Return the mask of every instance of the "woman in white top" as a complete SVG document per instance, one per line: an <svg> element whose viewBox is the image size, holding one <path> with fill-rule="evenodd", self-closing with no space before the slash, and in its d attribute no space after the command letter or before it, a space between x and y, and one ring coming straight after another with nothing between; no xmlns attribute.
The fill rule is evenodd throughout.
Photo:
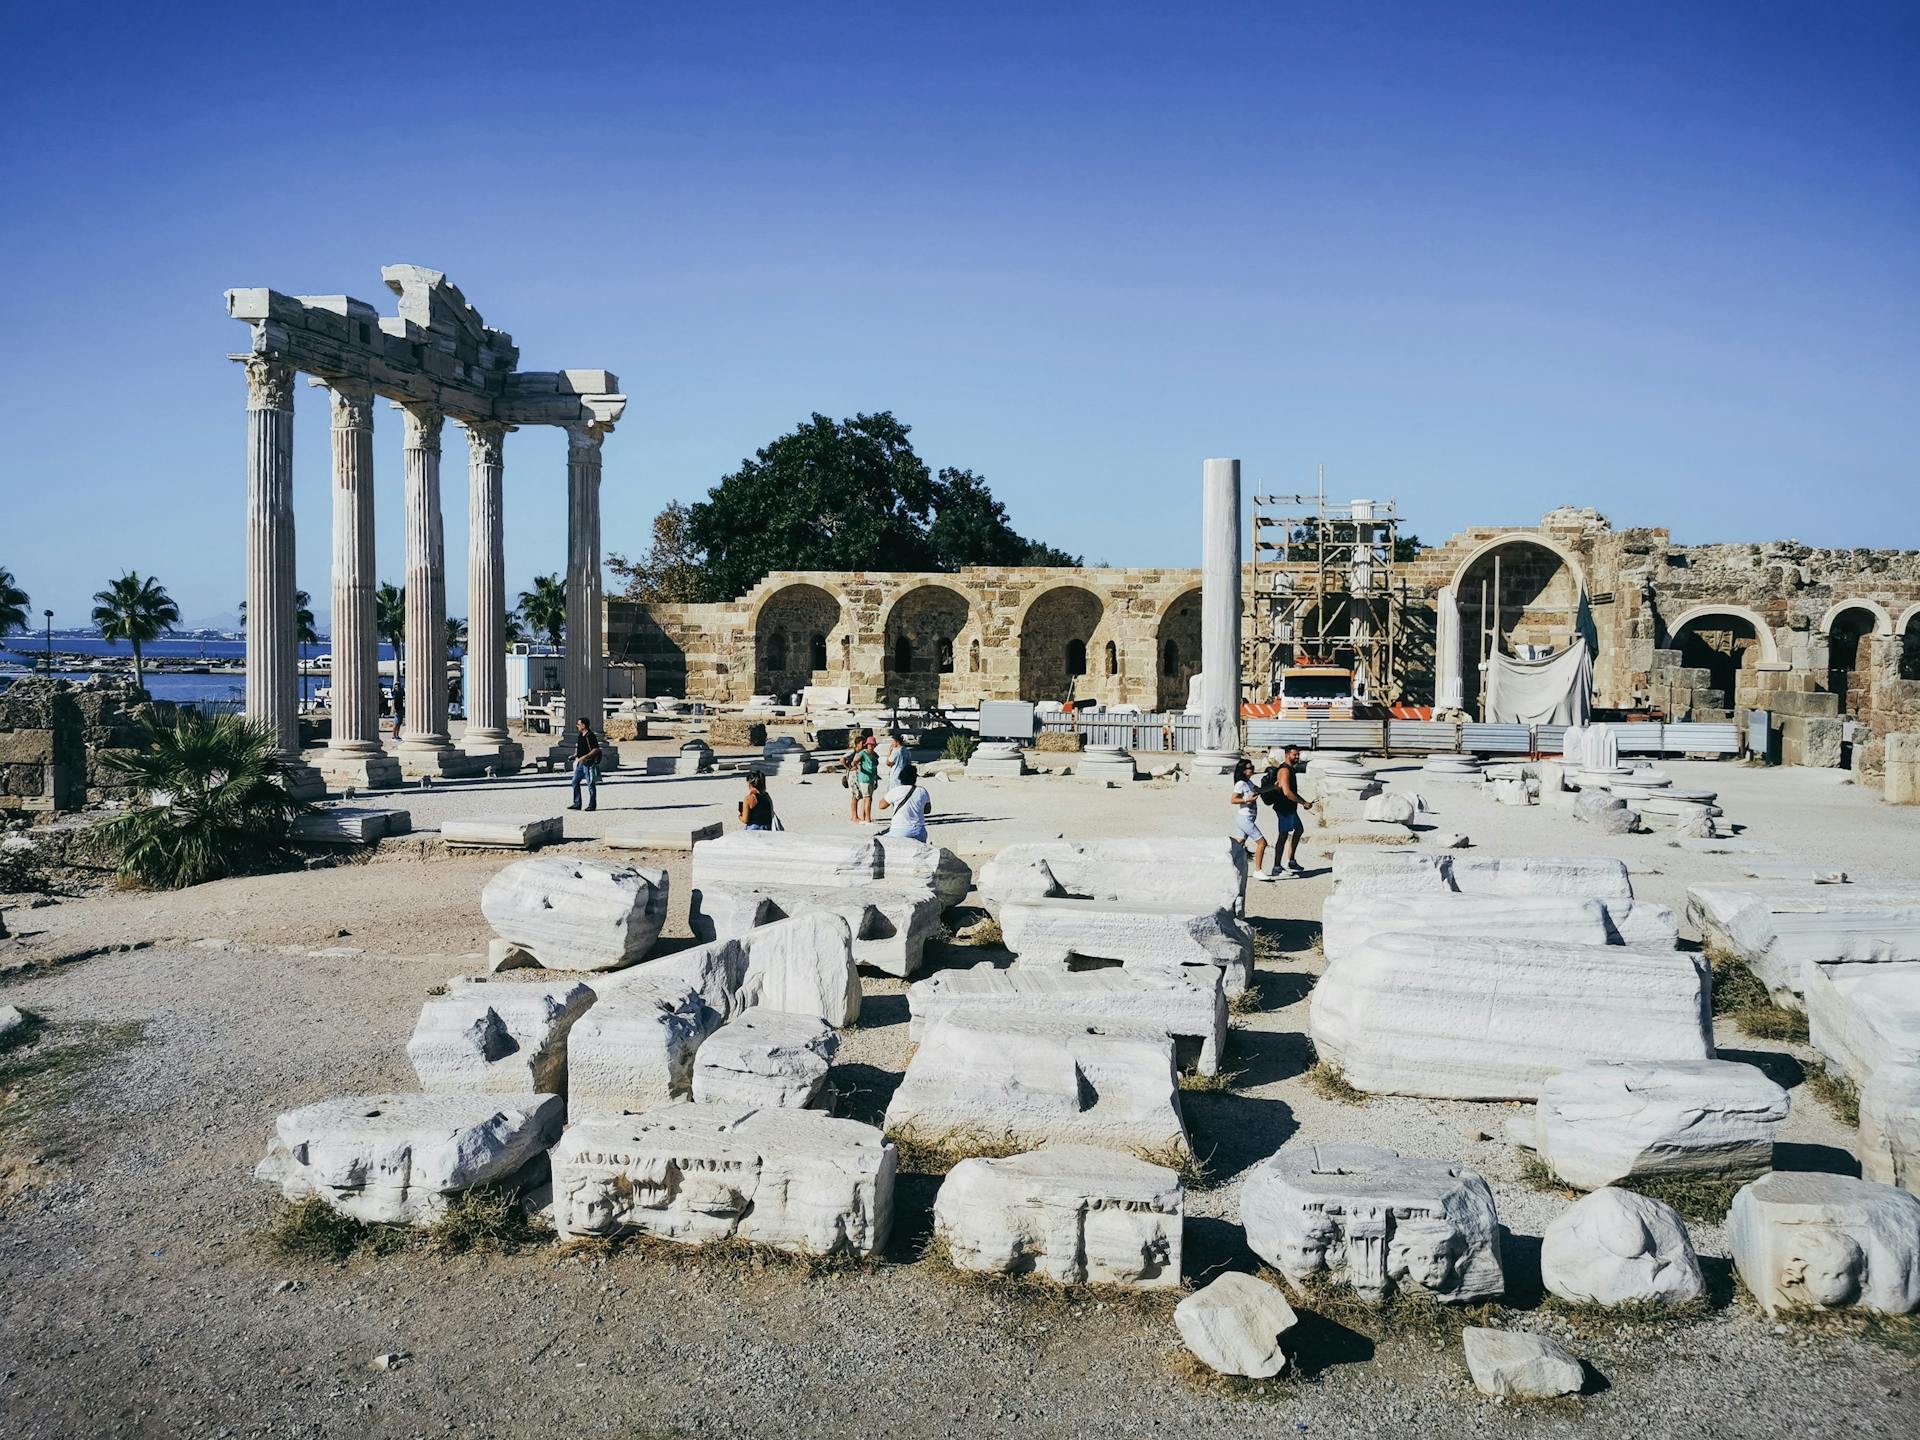
<svg viewBox="0 0 1920 1440"><path fill-rule="evenodd" d="M892 812L888 835L924 841L928 840L926 816L931 813L931 800L928 791L917 783L917 768L908 763L901 768L898 782L880 802L880 808Z"/></svg>

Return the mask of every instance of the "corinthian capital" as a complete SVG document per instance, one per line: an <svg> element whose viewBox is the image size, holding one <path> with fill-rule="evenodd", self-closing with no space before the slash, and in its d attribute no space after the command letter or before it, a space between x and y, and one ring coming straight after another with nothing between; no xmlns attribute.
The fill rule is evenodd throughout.
<svg viewBox="0 0 1920 1440"><path fill-rule="evenodd" d="M600 463L601 450L608 427L597 423L571 425L565 428L568 438L568 455L570 463Z"/></svg>
<svg viewBox="0 0 1920 1440"><path fill-rule="evenodd" d="M328 382L333 429L371 429L373 425L373 393L370 385L363 381L339 380Z"/></svg>
<svg viewBox="0 0 1920 1440"><path fill-rule="evenodd" d="M500 423L491 422L463 421L470 450L470 463L479 466L502 466L504 435L513 427Z"/></svg>
<svg viewBox="0 0 1920 1440"><path fill-rule="evenodd" d="M293 409L294 367L288 363L259 356L249 356L243 361L248 385L248 408L259 410L289 410Z"/></svg>
<svg viewBox="0 0 1920 1440"><path fill-rule="evenodd" d="M396 402L395 408L401 411L403 418L405 447L412 449L430 450L437 452L441 449L441 442L444 414L439 408L431 405Z"/></svg>

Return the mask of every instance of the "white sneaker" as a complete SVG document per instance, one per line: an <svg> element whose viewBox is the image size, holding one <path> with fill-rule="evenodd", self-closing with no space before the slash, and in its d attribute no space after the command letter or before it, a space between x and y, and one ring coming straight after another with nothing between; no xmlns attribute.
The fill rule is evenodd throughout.
<svg viewBox="0 0 1920 1440"><path fill-rule="evenodd" d="M1251 879L1264 882L1272 882L1277 880L1279 876L1273 872L1253 871L1250 876Z"/></svg>

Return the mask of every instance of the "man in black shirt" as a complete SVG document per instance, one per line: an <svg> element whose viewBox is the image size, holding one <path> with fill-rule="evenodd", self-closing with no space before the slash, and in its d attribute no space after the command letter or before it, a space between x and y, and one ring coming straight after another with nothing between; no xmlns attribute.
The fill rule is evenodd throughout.
<svg viewBox="0 0 1920 1440"><path fill-rule="evenodd" d="M1268 769L1262 777L1261 796L1276 813L1277 827L1275 872L1283 868L1294 874L1305 873L1297 861L1297 849L1305 828L1298 809L1310 809L1313 805L1298 794L1296 778L1301 752L1297 745L1288 745L1281 763Z"/></svg>
<svg viewBox="0 0 1920 1440"><path fill-rule="evenodd" d="M597 808L597 784L601 753L600 742L584 717L577 720L576 748L573 772L571 810L581 810L581 787L584 779L587 787L587 802L584 809L591 812Z"/></svg>

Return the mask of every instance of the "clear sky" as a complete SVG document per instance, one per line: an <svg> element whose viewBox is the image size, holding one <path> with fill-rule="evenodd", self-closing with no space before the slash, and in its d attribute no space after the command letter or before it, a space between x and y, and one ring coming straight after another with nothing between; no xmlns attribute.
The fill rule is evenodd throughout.
<svg viewBox="0 0 1920 1440"><path fill-rule="evenodd" d="M634 550L667 500L698 497L740 459L811 412L895 411L929 463L982 471L1023 531L1111 564L1197 564L1201 458L1237 454L1263 490L1309 489L1322 462L1335 497L1392 495L1429 542L1471 522L1529 521L1556 504L1595 504L1618 524L1664 524L1682 541L1796 537L1820 545L1920 545L1920 4L1904 3L1037 5L456 5L8 5L0 32L0 262L8 279L0 352L0 560L60 623L81 622L91 591L125 566L159 574L191 620L232 609L243 593L244 388L221 292L232 285L355 295L390 310L378 266L403 261L445 270L533 368L607 366L631 398L604 460L606 547ZM522 431L507 442L508 572L511 590L564 565L564 444L555 432ZM295 429L301 583L325 603L329 546L327 417L318 392L301 393ZM400 580L400 426L383 411L377 437L380 573ZM444 471L452 610L464 612L465 447L450 429Z"/></svg>

